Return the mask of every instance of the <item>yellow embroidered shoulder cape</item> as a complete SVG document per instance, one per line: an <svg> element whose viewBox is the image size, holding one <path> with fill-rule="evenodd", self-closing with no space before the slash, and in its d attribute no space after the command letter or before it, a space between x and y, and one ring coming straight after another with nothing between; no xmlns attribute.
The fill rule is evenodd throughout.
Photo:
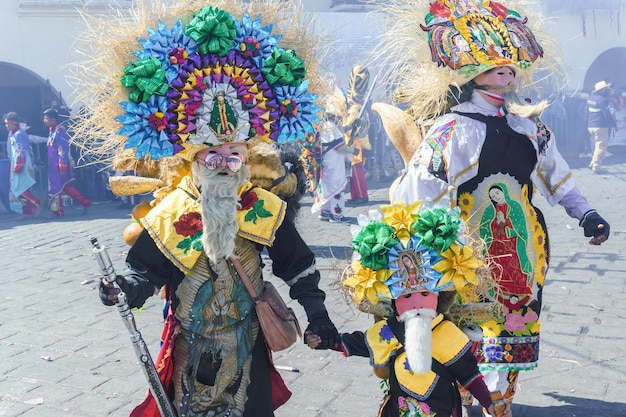
<svg viewBox="0 0 626 417"><path fill-rule="evenodd" d="M464 348L469 341L466 335L456 326L451 322L443 319L443 315L439 314L433 321L432 325L433 331L433 339L432 354L435 359L445 365L464 352ZM395 356L403 345L396 339L388 325L386 320L382 320L371 326L366 333L366 342L370 351L370 362L373 367L382 367L389 366L390 357ZM416 398L423 400L429 397L439 377L435 372L431 371L418 375L411 371L406 358L406 354L403 350L397 357L393 364L399 385L404 389L415 394Z"/></svg>
<svg viewBox="0 0 626 417"><path fill-rule="evenodd" d="M199 192L189 176L184 178L176 189L167 196L144 217L141 222L164 255L178 268L185 274L189 272L203 252L201 239L202 235L202 223L200 203L198 202ZM283 222L286 210L286 203L277 196L261 188L254 187L249 183L239 190L242 208L237 212L240 236L251 241L268 246L272 245L278 228Z"/></svg>

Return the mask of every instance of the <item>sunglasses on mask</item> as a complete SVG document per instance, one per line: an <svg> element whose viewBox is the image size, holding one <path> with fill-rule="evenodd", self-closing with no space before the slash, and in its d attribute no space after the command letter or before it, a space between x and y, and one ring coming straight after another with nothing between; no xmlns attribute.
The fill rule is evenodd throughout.
<svg viewBox="0 0 626 417"><path fill-rule="evenodd" d="M207 168L211 170L215 170L221 166L225 158L226 165L230 171L235 172L240 170L244 163L243 159L241 157L234 155L230 155L225 157L220 154L216 153L208 153L203 160L198 158L198 162L203 163Z"/></svg>

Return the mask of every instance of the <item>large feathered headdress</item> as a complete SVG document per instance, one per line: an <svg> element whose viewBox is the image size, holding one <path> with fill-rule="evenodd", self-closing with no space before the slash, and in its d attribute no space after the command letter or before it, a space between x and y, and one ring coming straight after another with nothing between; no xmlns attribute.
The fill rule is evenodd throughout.
<svg viewBox="0 0 626 417"><path fill-rule="evenodd" d="M86 58L74 67L76 90L85 107L76 129L76 139L89 150L107 158L119 149L134 149L136 157L157 160L175 155L192 154L203 148L228 142L242 142L254 137L264 141L282 143L303 139L314 131L313 124L319 121L316 91L323 87L316 70L320 57L317 35L310 18L306 18L298 2L283 0L213 0L210 5L198 0L182 0L171 6L155 2L149 6L143 0L128 14L111 19L92 16L85 16L88 28L81 51Z"/></svg>

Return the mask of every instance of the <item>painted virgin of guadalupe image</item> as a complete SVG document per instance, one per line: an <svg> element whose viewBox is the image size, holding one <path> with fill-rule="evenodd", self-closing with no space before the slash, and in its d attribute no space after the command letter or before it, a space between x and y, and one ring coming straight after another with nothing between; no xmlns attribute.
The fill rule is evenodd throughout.
<svg viewBox="0 0 626 417"><path fill-rule="evenodd" d="M527 256L526 246L528 242L528 235L522 207L516 202L508 198L508 191L505 184L497 183L489 187L489 195L492 205L484 211L481 223L481 234L485 239L488 253L493 257L495 262L501 267L501 277L499 281L500 286L503 291L510 294L525 295L533 294L530 285L532 273L532 268Z"/></svg>
<svg viewBox="0 0 626 417"><path fill-rule="evenodd" d="M403 269L402 275L406 277L405 284L406 288L412 288L417 286L423 283L423 279L420 279L418 273L418 267L419 263L415 261L414 257L409 254L405 253L400 256Z"/></svg>

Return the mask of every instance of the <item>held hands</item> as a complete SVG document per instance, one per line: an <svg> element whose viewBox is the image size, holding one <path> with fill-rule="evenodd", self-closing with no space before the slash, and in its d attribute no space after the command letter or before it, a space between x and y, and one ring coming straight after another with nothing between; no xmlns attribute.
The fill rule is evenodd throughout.
<svg viewBox="0 0 626 417"><path fill-rule="evenodd" d="M504 400L504 399L500 391L491 392L492 405L488 406L488 412L491 417L512 417L512 413L510 407L510 403Z"/></svg>
<svg viewBox="0 0 626 417"><path fill-rule="evenodd" d="M512 417L512 414L510 406L510 405L506 402L503 410L497 409L496 408L493 404L488 408L488 412L490 416L495 417Z"/></svg>
<svg viewBox="0 0 626 417"><path fill-rule="evenodd" d="M322 338L316 334L309 330L304 332L304 343L307 344L310 349L318 349L318 346L322 343ZM339 352L343 351L341 344L341 342L337 342L334 346L329 349L331 349ZM382 379L387 379L386 377Z"/></svg>
<svg viewBox="0 0 626 417"><path fill-rule="evenodd" d="M113 283L109 283L106 279L102 279L100 283L99 290L99 296L102 303L107 306L112 306L118 303L118 294L123 291L127 293L128 287L128 283L124 277L118 274L116 277L117 288Z"/></svg>
<svg viewBox="0 0 626 417"><path fill-rule="evenodd" d="M304 341L310 348L314 349L323 350L335 348L339 343L340 340L338 331L328 316L326 311L316 313L312 316L308 326L304 334Z"/></svg>
<svg viewBox="0 0 626 417"><path fill-rule="evenodd" d="M598 214L596 210L589 210L583 217L579 224L583 228L585 237L591 237L589 243L593 245L599 245L608 239L610 231L610 225Z"/></svg>
<svg viewBox="0 0 626 417"><path fill-rule="evenodd" d="M321 343L321 337L320 337L312 332L307 330L304 334L304 340L305 344L307 344L309 348L313 349L317 349L317 348Z"/></svg>

